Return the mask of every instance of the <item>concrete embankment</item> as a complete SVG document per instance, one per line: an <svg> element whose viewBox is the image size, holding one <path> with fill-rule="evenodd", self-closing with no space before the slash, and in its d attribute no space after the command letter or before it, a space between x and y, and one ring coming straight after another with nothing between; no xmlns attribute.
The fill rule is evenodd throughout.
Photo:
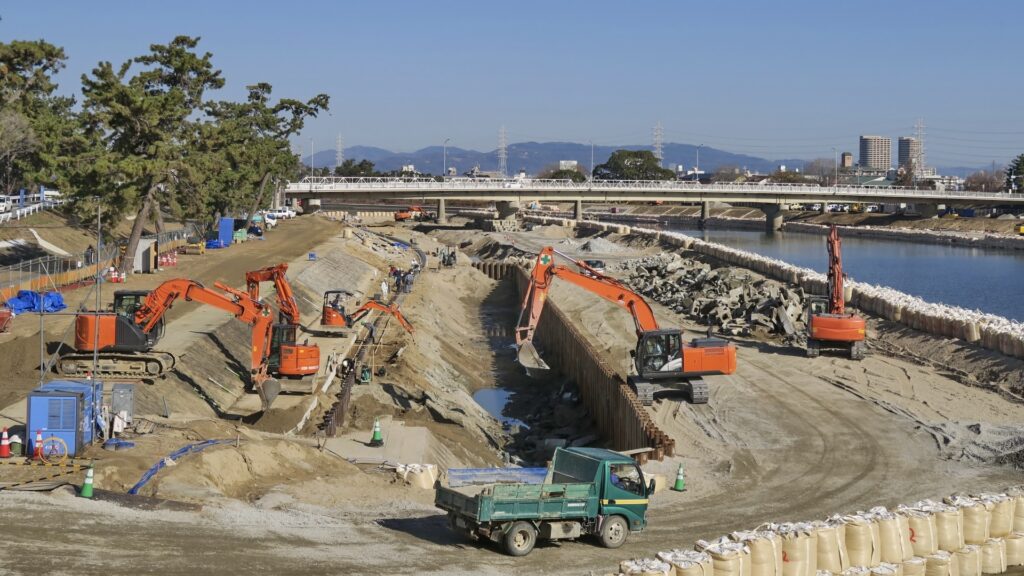
<svg viewBox="0 0 1024 576"><path fill-rule="evenodd" d="M903 228L888 228L868 226L838 226L842 237L855 237L884 240L933 244L961 246L973 248L1008 250L1024 250L1024 236L1015 237L996 234L971 234L948 231L941 232ZM826 235L830 227L825 225L794 222L788 222L783 226L783 231Z"/></svg>
<svg viewBox="0 0 1024 576"><path fill-rule="evenodd" d="M601 435L617 450L630 450L640 448L652 448L651 453L637 455L642 463L648 456L657 459L674 455L675 441L657 427L631 388L605 361L554 302L548 300L536 330L536 340L543 348L555 368L578 384L582 401L593 418ZM525 270L513 264L501 262L476 262L475 266L493 279L515 282L519 294L524 294L529 281Z"/></svg>
<svg viewBox="0 0 1024 576"><path fill-rule="evenodd" d="M850 289L848 303L865 312L940 337L961 339L1008 356L1024 358L1024 324L998 316L947 305L931 303L887 287L852 281L847 284ZM760 255L701 240L679 233L590 221L577 221L537 216L526 216L527 221L623 234L635 234L659 239L665 244L691 250L720 260L726 263L751 269L769 277L802 287L807 293L825 295L828 280L823 274Z"/></svg>

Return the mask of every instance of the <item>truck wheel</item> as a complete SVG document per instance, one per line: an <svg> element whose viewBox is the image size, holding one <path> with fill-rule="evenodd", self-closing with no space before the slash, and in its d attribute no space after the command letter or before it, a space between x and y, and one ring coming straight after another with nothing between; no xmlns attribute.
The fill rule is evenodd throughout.
<svg viewBox="0 0 1024 576"><path fill-rule="evenodd" d="M620 516L612 516L605 519L601 531L599 539L602 546L606 548L613 549L620 547L624 544L628 536L628 526L626 520Z"/></svg>
<svg viewBox="0 0 1024 576"><path fill-rule="evenodd" d="M518 557L527 555L535 547L537 536L537 532L533 525L527 522L520 521L513 524L511 528L506 532L503 541L506 552L510 555Z"/></svg>

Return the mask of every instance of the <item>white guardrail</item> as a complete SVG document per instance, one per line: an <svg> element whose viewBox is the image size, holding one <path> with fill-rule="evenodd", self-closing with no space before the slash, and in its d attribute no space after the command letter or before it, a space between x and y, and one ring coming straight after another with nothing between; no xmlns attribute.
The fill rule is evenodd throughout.
<svg viewBox="0 0 1024 576"><path fill-rule="evenodd" d="M899 187L836 186L828 187L794 184L706 184L678 181L643 181L597 180L589 182L574 182L569 180L517 179L479 179L455 178L442 181L426 178L339 177L307 177L298 182L288 183L285 193L390 191L415 192L473 191L492 192L520 189L526 192L629 192L634 191L700 193L721 193L792 196L797 197L852 196L875 197L918 197L931 200L962 199L1000 203L1024 203L1024 194L982 192L925 190Z"/></svg>
<svg viewBox="0 0 1024 576"><path fill-rule="evenodd" d="M13 220L19 220L30 215L48 208L62 204L64 200L47 200L47 201L23 207L10 210L11 211L0 212L0 224Z"/></svg>

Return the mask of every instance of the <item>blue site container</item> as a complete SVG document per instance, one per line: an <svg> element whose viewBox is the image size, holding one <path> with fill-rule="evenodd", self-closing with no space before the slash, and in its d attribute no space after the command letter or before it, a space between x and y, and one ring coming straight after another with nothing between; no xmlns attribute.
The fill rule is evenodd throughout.
<svg viewBox="0 0 1024 576"><path fill-rule="evenodd" d="M103 383L98 381L64 381L58 380L44 384L30 393L28 400L26 431L26 444L30 455L34 450L36 430L41 430L43 439L53 436L59 437L67 444L69 455L74 456L94 440L102 405L103 391Z"/></svg>
<svg viewBox="0 0 1024 576"><path fill-rule="evenodd" d="M221 241L221 245L226 247L231 245L233 241L233 234L235 230L235 218L222 217L219 223L217 240Z"/></svg>

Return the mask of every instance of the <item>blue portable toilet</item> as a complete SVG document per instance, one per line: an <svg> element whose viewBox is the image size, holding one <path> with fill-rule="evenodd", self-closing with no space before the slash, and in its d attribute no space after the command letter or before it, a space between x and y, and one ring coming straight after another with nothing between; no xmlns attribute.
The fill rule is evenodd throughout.
<svg viewBox="0 0 1024 576"><path fill-rule="evenodd" d="M228 217L222 217L218 226L218 235L217 240L221 241L221 246L226 247L231 246L233 242L233 234L235 230L235 219Z"/></svg>
<svg viewBox="0 0 1024 576"><path fill-rule="evenodd" d="M42 385L29 394L26 429L26 444L30 455L34 450L36 430L42 430L43 440L53 435L61 438L67 444L69 456L74 456L94 441L97 424L102 406L103 384L98 381L78 381L56 380Z"/></svg>

